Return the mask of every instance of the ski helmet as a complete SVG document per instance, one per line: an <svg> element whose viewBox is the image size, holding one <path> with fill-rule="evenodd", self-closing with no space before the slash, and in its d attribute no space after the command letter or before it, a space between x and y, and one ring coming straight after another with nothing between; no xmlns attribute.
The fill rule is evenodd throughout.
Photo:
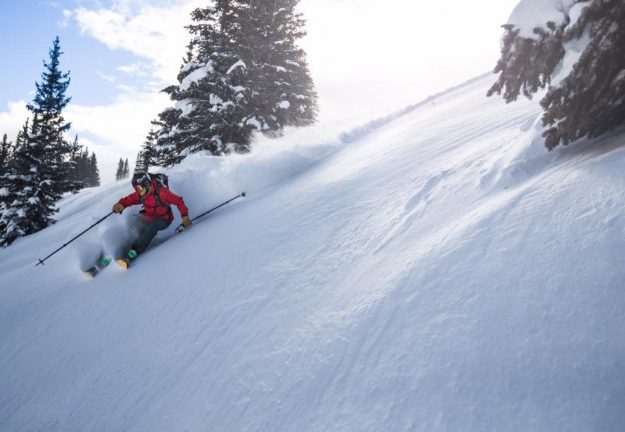
<svg viewBox="0 0 625 432"><path fill-rule="evenodd" d="M133 187L135 187L138 185L145 188L148 188L150 184L150 178L148 174L144 172L138 172L133 175L131 182Z"/></svg>

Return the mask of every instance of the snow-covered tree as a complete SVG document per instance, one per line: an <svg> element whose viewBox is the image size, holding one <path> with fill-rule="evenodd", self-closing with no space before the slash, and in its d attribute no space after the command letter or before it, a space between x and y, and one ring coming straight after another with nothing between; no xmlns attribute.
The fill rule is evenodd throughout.
<svg viewBox="0 0 625 432"><path fill-rule="evenodd" d="M503 26L506 32L503 39L502 55L494 70L495 73L500 73L498 80L488 91L488 97L495 93L502 94L506 102L516 101L520 93L529 98L536 92L550 83L552 73L561 60L565 53L562 43L563 26L558 26L553 22L547 22L544 28L538 27L534 29L534 37L524 37L520 35L521 30L516 25L508 24Z"/></svg>
<svg viewBox="0 0 625 432"><path fill-rule="evenodd" d="M305 126L316 120L317 97L309 74L304 51L296 47L296 41L304 35L302 17L294 12L297 0L271 0L260 2L245 0L217 0L210 6L192 12L192 24L187 27L192 36L188 51L178 76L178 84L164 89L176 104L161 113L154 123L159 129L155 147L161 163L166 166L177 163L190 153L206 150L215 155L248 151L254 132L272 133L288 126Z"/></svg>
<svg viewBox="0 0 625 432"><path fill-rule="evenodd" d="M71 126L63 118L62 112L71 99L65 95L70 82L69 73L61 72L59 59L62 54L58 36L49 52L49 62L44 62L44 70L41 83L37 82L34 100L26 106L33 115L33 120L29 130L18 137L12 163L2 181L3 208L0 218L1 234L0 245L4 246L9 245L19 237L34 233L54 223L53 217L57 210L55 204L64 192L72 190L71 172L72 164L69 158L71 147L64 139L64 134Z"/></svg>
<svg viewBox="0 0 625 432"><path fill-rule="evenodd" d="M50 184L50 186L59 196L63 193L74 189L69 180L72 167L68 157L71 152L71 145L64 139L64 133L70 129L71 125L63 117L63 110L71 100L71 97L66 97L66 92L70 82L69 72L63 73L60 69L60 60L61 53L59 37L56 37L49 52L50 59L49 63L44 62L45 70L42 74L42 83L36 83L36 92L34 100L27 107L38 119L38 129L31 139L35 136L47 150L50 159L46 160L50 173L50 177L46 179Z"/></svg>
<svg viewBox="0 0 625 432"><path fill-rule="evenodd" d="M0 143L0 176L6 172L12 153L12 143L8 139L7 134L4 134L1 142Z"/></svg>
<svg viewBox="0 0 625 432"><path fill-rule="evenodd" d="M514 11L509 23L504 26L506 32L503 41L502 56L495 69L501 75L487 94L500 93L509 102L516 99L520 93L528 97L547 86L547 91L541 102L544 112L543 117L545 145L550 150L561 144L565 145L582 137L595 138L625 123L625 2L618 0L523 0ZM541 13L527 14L530 9Z"/></svg>
<svg viewBox="0 0 625 432"><path fill-rule="evenodd" d="M8 175L9 166L12 162L12 143L8 141L8 137L4 133L2 141L0 144L0 233L5 231L5 226L2 222L2 215L7 207L7 201L9 198L8 179L4 176Z"/></svg>
<svg viewBox="0 0 625 432"><path fill-rule="evenodd" d="M240 17L241 25L236 28L242 33L240 37L243 60L249 65L249 87L252 91L252 99L257 121L261 124L261 131L265 133L279 131L288 126L305 126L313 123L316 119L317 107L317 95L308 68L305 51L296 44L305 34L305 22L301 14L294 12L299 0L268 0L262 1L242 0Z"/></svg>
<svg viewBox="0 0 625 432"><path fill-rule="evenodd" d="M14 201L14 192L8 188L13 187L13 182L11 181L17 172L16 165L15 167L17 150L23 146L26 142L28 137L30 120L28 118L18 133L13 147L11 152L10 159L6 165L5 169L0 174L0 246L3 246L2 237L6 231L6 226L9 221L10 217L9 213L3 216L4 213L9 211L10 206L8 205Z"/></svg>
<svg viewBox="0 0 625 432"><path fill-rule="evenodd" d="M157 152L161 155L162 163L167 166L177 163L190 153L206 150L215 155L220 155L233 151L246 151L254 125L245 121L248 103L248 91L245 87L247 68L239 53L233 34L238 15L236 2L218 0L214 6L196 9L192 13L192 24L187 27L192 36L186 58L178 76L179 84L168 87L164 90L175 103L174 107L168 108L160 114L156 125L160 126L156 146Z"/></svg>
<svg viewBox="0 0 625 432"><path fill-rule="evenodd" d="M53 216L56 212L55 203L61 196L54 187L54 181L50 180L57 174L55 165L46 161L56 158L56 150L47 146L39 133L39 117L35 115L25 143L17 148L11 165L7 173L3 177L4 188L3 192L5 204L0 217L0 224L3 228L0 240L0 246L8 246L19 237L34 233L45 228L54 222Z"/></svg>

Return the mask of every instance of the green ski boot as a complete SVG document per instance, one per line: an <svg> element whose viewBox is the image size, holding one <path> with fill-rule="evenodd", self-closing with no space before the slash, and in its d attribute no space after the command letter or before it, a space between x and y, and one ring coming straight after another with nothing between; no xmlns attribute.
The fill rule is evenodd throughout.
<svg viewBox="0 0 625 432"><path fill-rule="evenodd" d="M135 250L131 249L127 252L127 253L126 257L120 258L115 261L122 267L126 269L128 269L130 265L130 264L138 255L138 254Z"/></svg>
<svg viewBox="0 0 625 432"><path fill-rule="evenodd" d="M92 267L84 271L84 273L88 276L92 278L94 277L110 264L111 260L111 258L104 256L106 255L101 255L96 262Z"/></svg>

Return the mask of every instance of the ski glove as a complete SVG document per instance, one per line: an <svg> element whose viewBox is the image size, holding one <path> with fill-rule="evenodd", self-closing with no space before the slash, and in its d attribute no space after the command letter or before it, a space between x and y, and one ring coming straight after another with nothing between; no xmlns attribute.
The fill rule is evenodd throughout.
<svg viewBox="0 0 625 432"><path fill-rule="evenodd" d="M182 218L182 223L186 229L192 225L192 222L188 216L186 216Z"/></svg>
<svg viewBox="0 0 625 432"><path fill-rule="evenodd" d="M124 207L121 203L117 203L113 206L112 210L113 212L121 214L124 208Z"/></svg>

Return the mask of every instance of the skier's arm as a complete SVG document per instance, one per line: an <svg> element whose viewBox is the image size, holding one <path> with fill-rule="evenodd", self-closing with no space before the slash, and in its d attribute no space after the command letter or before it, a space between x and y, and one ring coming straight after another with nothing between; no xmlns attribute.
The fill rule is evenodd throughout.
<svg viewBox="0 0 625 432"><path fill-rule="evenodd" d="M182 218L187 217L188 215L188 209L186 206L182 197L175 194L168 189L162 188L160 191L160 197L164 204L171 205L175 205L180 213Z"/></svg>
<svg viewBox="0 0 625 432"><path fill-rule="evenodd" d="M118 201L118 204L120 204L124 206L124 208L129 206L136 205L141 203L141 198L138 192L133 192L133 193L126 196L122 198Z"/></svg>

